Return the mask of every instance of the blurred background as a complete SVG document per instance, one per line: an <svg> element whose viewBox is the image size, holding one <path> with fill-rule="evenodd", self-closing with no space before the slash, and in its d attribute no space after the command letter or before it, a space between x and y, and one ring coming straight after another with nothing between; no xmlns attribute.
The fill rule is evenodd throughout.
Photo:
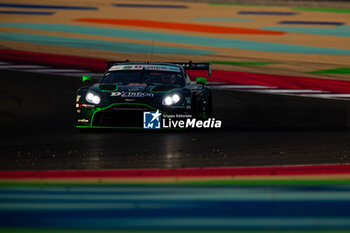
<svg viewBox="0 0 350 233"><path fill-rule="evenodd" d="M0 124L1 130L0 153L0 226L2 232L246 232L350 232L349 140L350 112L350 1L310 0L259 0L185 1L53 0L0 0ZM198 71L190 73L191 78L206 77L213 94L214 117L224 122L221 130L197 130L182 132L107 131L79 132L74 127L75 96L83 75L92 75L96 82L106 70L108 60L127 60L131 61L210 62L213 68L212 76Z"/></svg>

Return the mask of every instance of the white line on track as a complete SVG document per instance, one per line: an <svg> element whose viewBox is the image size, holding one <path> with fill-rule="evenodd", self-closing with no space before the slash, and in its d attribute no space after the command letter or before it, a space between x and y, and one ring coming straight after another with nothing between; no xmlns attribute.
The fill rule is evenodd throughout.
<svg viewBox="0 0 350 233"><path fill-rule="evenodd" d="M329 91L313 90L296 89L276 89L272 90L257 90L254 92L259 92L276 93L293 93L297 94L302 93L329 93Z"/></svg>
<svg viewBox="0 0 350 233"><path fill-rule="evenodd" d="M326 98L350 98L350 94L304 94L299 96L310 97Z"/></svg>
<svg viewBox="0 0 350 233"><path fill-rule="evenodd" d="M251 85L221 85L223 86L219 85L221 86L213 86L210 88L217 89L263 89L278 88L276 87L267 86Z"/></svg>
<svg viewBox="0 0 350 233"><path fill-rule="evenodd" d="M226 85L226 83L224 82L212 82L208 81L207 84L210 85Z"/></svg>
<svg viewBox="0 0 350 233"><path fill-rule="evenodd" d="M79 76L77 77L84 76L90 76L97 77L101 77L104 75L101 73L60 73L60 75L71 76Z"/></svg>
<svg viewBox="0 0 350 233"><path fill-rule="evenodd" d="M320 98L337 99L350 100L350 94L330 94L330 91L315 90L299 89L280 89L277 87L268 86L252 85L228 85L224 82L207 82L208 85L213 85L209 87L213 89L238 90L242 90L262 93L281 94L308 97ZM88 75L97 78L101 77L104 73L90 73L92 72L87 70L73 69L63 69L51 68L47 66L35 65L15 65L11 63L5 62L0 62L0 69L15 69L23 71L34 72L55 74L67 76L75 76L80 77L84 75Z"/></svg>

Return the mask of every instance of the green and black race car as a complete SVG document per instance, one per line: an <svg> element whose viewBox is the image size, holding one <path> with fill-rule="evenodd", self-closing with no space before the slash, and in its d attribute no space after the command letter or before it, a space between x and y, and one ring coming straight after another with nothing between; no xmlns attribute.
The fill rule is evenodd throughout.
<svg viewBox="0 0 350 233"><path fill-rule="evenodd" d="M208 70L209 76L211 72L211 65L208 63L158 63L126 62L107 62L108 69L98 83L80 88L77 93L76 100L76 128L145 128L145 113L154 112L168 116L187 116L198 119L207 119L212 113L212 97L210 89L206 86L206 78L197 78L196 82L191 81L186 71L191 70ZM83 76L83 82L92 81L92 77Z"/></svg>

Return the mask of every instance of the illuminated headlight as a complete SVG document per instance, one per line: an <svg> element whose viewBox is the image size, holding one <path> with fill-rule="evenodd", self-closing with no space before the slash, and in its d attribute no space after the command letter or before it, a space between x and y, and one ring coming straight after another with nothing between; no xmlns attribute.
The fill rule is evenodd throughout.
<svg viewBox="0 0 350 233"><path fill-rule="evenodd" d="M181 98L179 94L175 93L170 95L165 96L165 98L163 100L163 105L171 105L175 104L180 101Z"/></svg>
<svg viewBox="0 0 350 233"><path fill-rule="evenodd" d="M98 95L93 93L94 92L88 92L86 96L85 97L86 100L90 103L95 104L99 104L101 100L101 99Z"/></svg>

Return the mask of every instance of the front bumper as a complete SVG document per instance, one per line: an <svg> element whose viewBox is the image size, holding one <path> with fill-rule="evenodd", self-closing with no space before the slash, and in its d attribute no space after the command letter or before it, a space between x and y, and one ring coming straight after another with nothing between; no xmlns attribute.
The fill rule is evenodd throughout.
<svg viewBox="0 0 350 233"><path fill-rule="evenodd" d="M88 107L83 107L81 104L77 105L76 122L76 128L114 128L137 129L143 129L143 113L146 111L157 111L158 109L156 108L144 103L114 103L104 108ZM159 109L159 111L164 115L175 114L189 114L188 109L175 107L174 106L170 107L166 107L166 109Z"/></svg>

